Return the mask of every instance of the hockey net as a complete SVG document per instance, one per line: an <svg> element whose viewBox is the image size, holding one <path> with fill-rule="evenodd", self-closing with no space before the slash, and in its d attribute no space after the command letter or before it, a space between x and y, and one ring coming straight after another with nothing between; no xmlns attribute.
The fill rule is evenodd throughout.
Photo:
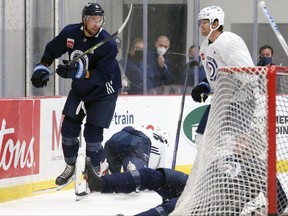
<svg viewBox="0 0 288 216"><path fill-rule="evenodd" d="M225 67L219 68L217 77L218 83L211 101L211 108L205 132L200 142L197 146L197 155L185 188L178 201L175 209L170 215L206 215L277 215L277 211L282 214L287 206L288 174L288 67L270 66L272 67Z"/></svg>

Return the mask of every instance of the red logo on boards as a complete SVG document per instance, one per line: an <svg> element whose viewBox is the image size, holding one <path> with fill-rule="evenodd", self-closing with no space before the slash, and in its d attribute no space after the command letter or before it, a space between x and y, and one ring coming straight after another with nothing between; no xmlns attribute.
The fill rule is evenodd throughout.
<svg viewBox="0 0 288 216"><path fill-rule="evenodd" d="M39 146L40 128L40 100L2 100L0 103L1 108L0 117L0 179L39 174L39 155L40 150Z"/></svg>

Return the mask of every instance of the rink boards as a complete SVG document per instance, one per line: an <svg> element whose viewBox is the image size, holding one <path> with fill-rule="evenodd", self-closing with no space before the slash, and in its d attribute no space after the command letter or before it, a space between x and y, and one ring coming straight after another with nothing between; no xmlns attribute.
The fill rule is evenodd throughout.
<svg viewBox="0 0 288 216"><path fill-rule="evenodd" d="M37 191L55 186L54 181L56 176L63 171L65 164L64 165L61 143L61 135L60 131L62 118L62 109L65 103L66 97L35 97L33 98L18 98L4 99L0 100L1 111L0 116L1 131L0 136L1 147L0 170L0 202L7 201L32 195ZM119 96L115 112L109 129L104 130L104 143L114 133L129 125L142 125L153 130L157 126L164 128L170 133L170 150L173 152L178 121L180 112L181 96ZM184 126L181 127L181 131L177 157L176 169L189 173L196 154L196 149L194 143L195 133L200 117L199 110L204 111L209 101L204 104L194 103L190 96L186 96L182 125L189 128L184 131ZM82 145L79 152L80 155L84 155L85 145L82 138ZM194 114L197 121L192 117L191 125L189 121Z"/></svg>
<svg viewBox="0 0 288 216"><path fill-rule="evenodd" d="M1 111L0 115L1 125L0 142L1 147L0 162L0 202L12 200L32 195L44 189L55 187L54 181L56 176L63 171L65 165L64 163L61 144L61 135L60 131L62 118L62 109L65 103L66 97L45 97L37 98L20 98L4 99L0 100ZM104 139L103 144L116 132L129 125L140 125L152 129L158 126L167 130L170 134L170 149L173 154L182 96L178 95L173 96L120 96L118 99L116 109L109 129L104 130ZM197 152L195 144L195 131L206 107L210 102L210 98L204 103L197 103L193 102L190 95L186 95L177 156L176 169L184 172L189 173ZM85 144L81 136L82 145L79 152L80 156L84 156ZM283 135L285 128L288 128L288 123L281 122L280 126ZM288 114L286 112L278 114L282 118L287 119ZM287 160L287 158L281 158L280 163ZM257 118L254 123L257 124ZM72 183L69 188L73 187Z"/></svg>

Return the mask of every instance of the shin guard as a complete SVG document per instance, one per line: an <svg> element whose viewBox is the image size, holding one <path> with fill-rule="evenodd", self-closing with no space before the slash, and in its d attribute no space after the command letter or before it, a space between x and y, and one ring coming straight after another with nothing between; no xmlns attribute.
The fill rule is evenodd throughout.
<svg viewBox="0 0 288 216"><path fill-rule="evenodd" d="M103 181L103 187L102 192L105 193L114 193L112 192L121 193L130 193L139 190L145 190L145 189L157 191L164 182L165 180L163 173L153 169L147 168L142 168L144 169L135 170L131 172L118 173L110 174L112 175L107 175L102 177Z"/></svg>

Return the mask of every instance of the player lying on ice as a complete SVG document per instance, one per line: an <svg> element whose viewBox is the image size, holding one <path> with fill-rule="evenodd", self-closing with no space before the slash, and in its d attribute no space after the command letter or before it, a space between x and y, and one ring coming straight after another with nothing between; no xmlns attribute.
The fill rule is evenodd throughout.
<svg viewBox="0 0 288 216"><path fill-rule="evenodd" d="M159 168L172 168L172 154L169 148L170 138L169 140L170 135L166 130L159 127L157 127L153 130L137 125L133 125L131 126L126 126L121 130L112 135L110 139L105 142L104 149L103 157L101 165L101 172L106 172L102 167L102 163L105 169L109 169L110 173L120 172L122 167L124 171L129 171L142 168L147 167L154 169Z"/></svg>
<svg viewBox="0 0 288 216"><path fill-rule="evenodd" d="M172 169L164 168L156 169L146 168L142 168L138 170L134 170L130 172L124 172L120 173L118 172L100 177L97 176L94 171L88 158L86 158L86 164L85 177L91 191L91 192L112 193L128 193L141 191L146 189L156 191L162 198L164 202L160 205L147 211L137 214L137 216L150 216L155 215L160 216L165 216L174 210L178 198L181 194L184 189L188 176L187 174Z"/></svg>
<svg viewBox="0 0 288 216"><path fill-rule="evenodd" d="M234 200L236 204L232 207L234 212L241 216L253 214L263 208L267 208L267 204L265 196L265 189L260 184L255 191L250 191L246 189L247 183L252 184L257 184L257 174L255 170L260 170L265 169L264 163L258 149L252 148L254 141L250 139L249 133L253 133L252 137L258 137L259 133L253 130L235 137L234 142L230 143L235 147L231 153L217 159L207 170L219 177L219 182L223 181L216 190L221 192L226 198L220 199L218 204L223 206L223 200ZM164 168L155 169L145 168L121 173L117 172L113 174L98 177L92 167L91 162L88 157L86 160L85 178L88 183L89 188L91 192L112 193L128 193L140 191L147 189L152 190L159 194L163 200L161 204L147 211L137 214L137 216L165 216L171 213L174 209L177 201L184 189L188 178L187 174L172 169ZM280 216L287 206L287 198L283 189L277 178L277 194L278 198L277 202L278 212ZM241 198L242 202L237 202L237 198L239 194L231 192L235 189L229 187L237 185L237 192L241 192ZM253 164L253 166L247 166L247 164ZM256 156L251 158L251 154Z"/></svg>
<svg viewBox="0 0 288 216"><path fill-rule="evenodd" d="M148 189L149 190L153 190L161 196L163 200L162 204L159 205L144 212L138 214L135 216L165 216L170 214L174 209L177 201L185 187L188 176L187 174L171 169L165 168L156 169L144 168L138 170L134 170L130 172L116 173L99 177L95 174L88 157L86 163L85 177L91 191L91 192L112 193L128 193L140 191ZM284 211L287 205L287 199L283 199L283 195L284 192L278 180L277 195L282 197L282 199L277 201L278 207L279 215ZM263 207L263 203L257 203L252 206L250 205L250 209L242 209L242 215L246 215L245 213L249 211L251 212L251 206L253 209ZM247 203L255 203L259 198L257 197L252 200L247 199Z"/></svg>

